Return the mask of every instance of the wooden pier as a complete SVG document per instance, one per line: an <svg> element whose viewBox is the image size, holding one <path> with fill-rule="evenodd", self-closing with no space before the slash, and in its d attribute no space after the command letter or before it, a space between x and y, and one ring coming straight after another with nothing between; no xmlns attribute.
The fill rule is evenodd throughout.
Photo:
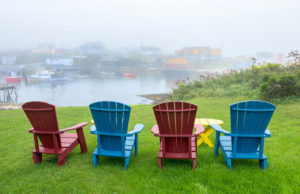
<svg viewBox="0 0 300 194"><path fill-rule="evenodd" d="M0 103L17 103L17 95L16 88L15 86L11 86L2 84L0 84Z"/></svg>

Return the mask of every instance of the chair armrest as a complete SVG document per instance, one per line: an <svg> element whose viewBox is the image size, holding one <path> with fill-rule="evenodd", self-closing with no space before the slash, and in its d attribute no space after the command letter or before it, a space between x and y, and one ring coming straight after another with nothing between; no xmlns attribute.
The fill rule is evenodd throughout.
<svg viewBox="0 0 300 194"><path fill-rule="evenodd" d="M90 133L93 134L97 134L97 131L95 125L92 125L90 128Z"/></svg>
<svg viewBox="0 0 300 194"><path fill-rule="evenodd" d="M157 124L156 124L152 127L151 131L154 135L155 136L159 136L159 129Z"/></svg>
<svg viewBox="0 0 300 194"><path fill-rule="evenodd" d="M194 136L194 137L198 137L200 134L204 132L204 128L203 125L199 124L194 124L195 131Z"/></svg>
<svg viewBox="0 0 300 194"><path fill-rule="evenodd" d="M266 129L265 133L265 137L271 137L271 133L270 130Z"/></svg>
<svg viewBox="0 0 300 194"><path fill-rule="evenodd" d="M87 122L83 122L81 123L68 128L63 129L58 131L59 133L63 133L67 131L76 130L81 128L89 124Z"/></svg>
<svg viewBox="0 0 300 194"><path fill-rule="evenodd" d="M59 131L38 131L33 129L35 128L31 128L29 131L29 133L38 134L49 134L47 135L55 134L59 134Z"/></svg>
<svg viewBox="0 0 300 194"><path fill-rule="evenodd" d="M212 128L217 132L224 133L225 135L229 135L230 137L231 133L223 129L220 125L216 124L210 124L211 129Z"/></svg>
<svg viewBox="0 0 300 194"><path fill-rule="evenodd" d="M131 136L135 134L139 133L143 130L144 126L143 124L136 124L133 130L127 133L127 135Z"/></svg>
<svg viewBox="0 0 300 194"><path fill-rule="evenodd" d="M71 127L56 131L38 131L33 128L32 127L29 131L29 133L40 134L59 134L63 133L67 131L79 129L89 124L86 122L82 122L82 123L75 125Z"/></svg>

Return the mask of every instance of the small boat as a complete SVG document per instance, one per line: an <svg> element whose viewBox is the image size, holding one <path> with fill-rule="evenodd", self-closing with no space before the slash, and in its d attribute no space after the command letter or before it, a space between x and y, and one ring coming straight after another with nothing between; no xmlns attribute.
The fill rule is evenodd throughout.
<svg viewBox="0 0 300 194"><path fill-rule="evenodd" d="M136 78L137 74L135 73L129 73L123 72L122 75L124 77L132 78Z"/></svg>
<svg viewBox="0 0 300 194"><path fill-rule="evenodd" d="M113 72L105 72L104 71L100 72L102 75L109 76L113 76L117 73Z"/></svg>
<svg viewBox="0 0 300 194"><path fill-rule="evenodd" d="M86 79L90 77L89 75L78 75L77 78L82 79Z"/></svg>
<svg viewBox="0 0 300 194"><path fill-rule="evenodd" d="M6 76L5 74L4 77L6 81L6 83L18 83L22 81L23 79L22 75L18 72L8 72Z"/></svg>
<svg viewBox="0 0 300 194"><path fill-rule="evenodd" d="M51 72L46 70L47 71L42 71L32 75L28 78L28 82L36 82L53 81L66 81L66 78L60 73Z"/></svg>

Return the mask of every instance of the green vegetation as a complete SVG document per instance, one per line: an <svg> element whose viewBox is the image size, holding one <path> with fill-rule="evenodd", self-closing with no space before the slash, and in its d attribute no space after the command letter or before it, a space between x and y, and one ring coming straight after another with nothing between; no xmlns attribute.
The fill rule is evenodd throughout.
<svg viewBox="0 0 300 194"><path fill-rule="evenodd" d="M198 146L197 166L195 171L192 170L192 161L186 160L164 160L163 170L158 169L157 158L159 146L159 139L151 134L150 130L155 122L154 115L151 106L145 105L132 106L131 118L129 128L133 127L135 123L143 123L146 127L139 136L139 155L132 157L127 171L123 171L124 159L117 158L100 157L100 165L93 169L92 158L92 153L96 145L96 137L89 134L89 127L84 128L89 153L81 154L79 146L68 156L65 164L57 169L57 156L49 155L44 155L42 164L34 165L31 152L34 147L32 134L27 131L31 126L22 110L0 111L0 178L0 193L123 193L230 193L234 192L245 193L300 193L300 146L299 141L300 111L300 103L293 102L291 103L278 105L269 127L272 133L272 137L267 139L265 145L265 154L268 158L268 166L266 172L260 169L257 160L233 160L233 171L229 170L222 155L214 156L213 149L205 145ZM198 106L197 117L215 118L224 120L224 128L230 130L229 104L243 100L247 100L243 97L207 97L188 100ZM90 121L91 117L88 107L67 107L65 108L57 108L59 123L61 128L67 127L82 121ZM215 134L210 137L214 143Z"/></svg>
<svg viewBox="0 0 300 194"><path fill-rule="evenodd" d="M172 99L176 100L183 99L189 99L199 97L206 97L241 96L254 99L273 100L280 98L300 97L300 65L296 63L288 66L282 66L278 64L272 64L264 64L257 66L253 66L252 69L248 69L239 71L231 71L225 74L211 74L200 76L200 81L191 81L185 80L178 82L176 87L173 90Z"/></svg>

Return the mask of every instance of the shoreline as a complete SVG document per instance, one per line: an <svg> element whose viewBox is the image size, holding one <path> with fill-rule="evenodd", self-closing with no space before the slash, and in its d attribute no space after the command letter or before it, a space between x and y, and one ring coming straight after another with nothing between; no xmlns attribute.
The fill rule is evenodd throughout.
<svg viewBox="0 0 300 194"><path fill-rule="evenodd" d="M172 94L166 93L161 93L157 94L146 94L136 95L150 100L152 100L152 104L157 104L165 101L169 99L171 95Z"/></svg>
<svg viewBox="0 0 300 194"><path fill-rule="evenodd" d="M18 104L8 103L0 103L0 110L12 110L21 109L22 104Z"/></svg>

